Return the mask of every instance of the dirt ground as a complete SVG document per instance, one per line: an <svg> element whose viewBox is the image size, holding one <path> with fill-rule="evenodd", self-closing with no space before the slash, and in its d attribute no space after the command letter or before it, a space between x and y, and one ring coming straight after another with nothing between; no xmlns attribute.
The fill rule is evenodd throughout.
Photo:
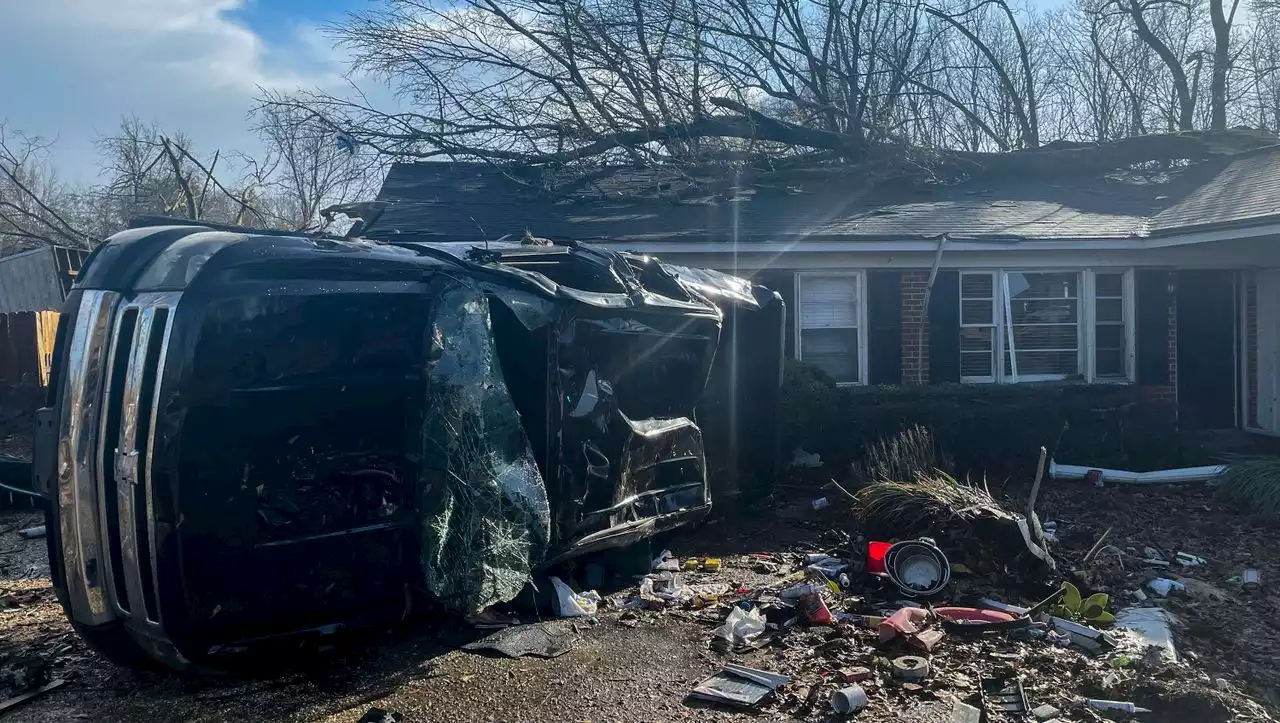
<svg viewBox="0 0 1280 723"><path fill-rule="evenodd" d="M799 627L759 650L721 655L708 644L729 607L630 612L616 605L631 593L610 596L595 624L576 622L578 641L569 653L554 659L487 657L457 649L482 635L453 619L426 620L347 643L297 664L250 679L175 676L122 670L100 659L72 633L49 587L43 541L22 541L15 530L39 520L31 512L0 516L0 670L29 670L34 682L61 677L67 684L3 715L3 721L170 721L277 720L355 722L373 706L400 714L407 720L575 721L833 719L826 701L840 670L856 664L876 668L888 653L877 648L874 630ZM1181 620L1175 632L1182 662L1177 665L1129 665L1036 641L945 639L932 655L934 673L922 686L902 686L881 675L865 686L872 702L857 721L951 721L953 699L974 693L980 678L1000 669L1022 675L1032 707L1048 702L1062 709L1060 720L1095 721L1103 718L1074 702L1077 694L1139 701L1156 710L1133 720L1180 721L1272 720L1280 671L1274 664L1280 640L1280 591L1280 554L1280 542L1271 523L1220 508L1206 489L1194 487L1137 492L1054 483L1043 493L1042 517L1058 521L1060 543L1052 547L1062 569L1071 570L1107 527L1116 550L1105 551L1081 574L1113 595L1113 608L1131 603L1130 594L1150 573L1123 561L1124 547L1193 552L1210 560L1191 577L1213 588L1189 584L1188 595L1161 602ZM849 513L836 504L818 514L807 505L808 491L730 519L719 519L671 543L675 555L713 555L725 560L719 573L685 573L688 582L726 582L741 590L778 587L800 554L822 548L830 530L849 526ZM760 712L744 712L688 701L691 687L729 661L791 675L794 682ZM1026 603L994 578L957 579L956 596L998 589L1001 600ZM844 605L883 606L883 589L858 581ZM1251 595L1227 581L1247 566L1260 570L1264 587ZM816 706L804 705L814 687Z"/></svg>

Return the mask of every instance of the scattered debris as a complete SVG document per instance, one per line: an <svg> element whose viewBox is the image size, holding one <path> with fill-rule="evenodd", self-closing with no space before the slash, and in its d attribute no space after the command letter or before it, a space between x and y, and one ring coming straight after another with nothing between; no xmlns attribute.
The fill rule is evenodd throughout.
<svg viewBox="0 0 1280 723"><path fill-rule="evenodd" d="M869 668L861 666L840 670L840 680L845 683L858 683L874 679L876 674Z"/></svg>
<svg viewBox="0 0 1280 723"><path fill-rule="evenodd" d="M838 713L846 715L857 712L867 705L869 700L865 690L861 686L854 684L833 693L830 700L832 708Z"/></svg>
<svg viewBox="0 0 1280 723"><path fill-rule="evenodd" d="M558 605L557 610L560 617L578 617L595 615L601 598L594 590L584 593L576 593L572 588L557 577L551 576L550 580L556 591Z"/></svg>
<svg viewBox="0 0 1280 723"><path fill-rule="evenodd" d="M1060 465L1051 460L1049 468L1050 477L1059 480L1084 480L1099 477L1103 483L1110 483L1130 485L1178 484L1183 483L1204 482L1222 475L1227 469L1227 465L1214 465L1145 472L1137 472L1070 465Z"/></svg>
<svg viewBox="0 0 1280 723"><path fill-rule="evenodd" d="M0 713L6 712L18 707L31 701L38 697L43 695L64 685L66 681L62 679L55 679L38 688L0 702Z"/></svg>
<svg viewBox="0 0 1280 723"><path fill-rule="evenodd" d="M891 581L908 596L930 597L941 592L950 580L950 562L930 538L921 538L920 540L899 542L891 546L884 555L885 571Z"/></svg>
<svg viewBox="0 0 1280 723"><path fill-rule="evenodd" d="M983 688L986 698L988 707L996 709L1011 717L1019 718L1029 714L1029 706L1021 679L1014 679L990 678L983 681Z"/></svg>
<svg viewBox="0 0 1280 723"><path fill-rule="evenodd" d="M1160 650L1162 659L1174 664L1179 660L1173 640L1171 615L1165 609L1154 607L1129 607L1116 613L1116 623L1117 627L1132 631L1146 648L1154 647Z"/></svg>
<svg viewBox="0 0 1280 723"><path fill-rule="evenodd" d="M690 697L748 708L755 707L771 697L778 688L790 682L790 677L773 672L732 664L726 664L716 673L700 682L690 693Z"/></svg>
<svg viewBox="0 0 1280 723"><path fill-rule="evenodd" d="M896 658L891 663L893 677L900 680L911 681L916 681L926 679L930 672L930 666L928 660L922 657L909 655Z"/></svg>
<svg viewBox="0 0 1280 723"><path fill-rule="evenodd" d="M898 636L909 638L917 634L923 629L929 618L929 613L925 609L913 607L904 607L899 610L879 623L878 630L881 643L887 642Z"/></svg>
<svg viewBox="0 0 1280 723"><path fill-rule="evenodd" d="M651 569L655 571L666 571L675 572L680 570L680 561L674 557L670 550L664 550L653 562Z"/></svg>
<svg viewBox="0 0 1280 723"><path fill-rule="evenodd" d="M1175 556L1175 560L1181 565L1187 567L1203 566L1208 562L1202 557L1179 551Z"/></svg>
<svg viewBox="0 0 1280 723"><path fill-rule="evenodd" d="M530 656L546 658L554 658L569 652L579 639L567 624L556 622L542 623L509 627L494 633L482 639L462 646L464 650L475 652L489 650L494 651L511 658Z"/></svg>
<svg viewBox="0 0 1280 723"><path fill-rule="evenodd" d="M46 529L45 525L40 525L20 530L19 535L25 539L37 539L44 538L46 534Z"/></svg>
<svg viewBox="0 0 1280 723"><path fill-rule="evenodd" d="M713 635L727 641L731 646L744 645L749 645L766 631L766 620L758 608L745 609L739 606L734 606L721 626L713 630Z"/></svg>
<svg viewBox="0 0 1280 723"><path fill-rule="evenodd" d="M376 707L372 707L359 719L358 723L402 723L404 716L397 712L388 711Z"/></svg>
<svg viewBox="0 0 1280 723"><path fill-rule="evenodd" d="M981 709L956 698L953 703L952 723L982 723L982 713Z"/></svg>
<svg viewBox="0 0 1280 723"><path fill-rule="evenodd" d="M1181 582L1166 578L1155 578L1147 583L1150 589L1162 597L1167 597L1172 594L1184 592L1187 587Z"/></svg>
<svg viewBox="0 0 1280 723"><path fill-rule="evenodd" d="M826 497L820 497L812 500L811 504L812 508L816 511L824 509L830 505L830 500Z"/></svg>
<svg viewBox="0 0 1280 723"><path fill-rule="evenodd" d="M1046 721L1057 717L1062 712L1057 708L1048 704L1043 704L1032 709L1031 713L1038 721Z"/></svg>
<svg viewBox="0 0 1280 723"><path fill-rule="evenodd" d="M796 448L793 452L793 458L790 465L795 468L815 469L823 466L821 456L817 453L810 453L800 448Z"/></svg>
<svg viewBox="0 0 1280 723"><path fill-rule="evenodd" d="M1101 699L1085 699L1084 703L1089 707L1099 710L1106 710L1119 711L1132 714L1137 713L1148 713L1152 710L1136 706L1133 702L1118 701Z"/></svg>

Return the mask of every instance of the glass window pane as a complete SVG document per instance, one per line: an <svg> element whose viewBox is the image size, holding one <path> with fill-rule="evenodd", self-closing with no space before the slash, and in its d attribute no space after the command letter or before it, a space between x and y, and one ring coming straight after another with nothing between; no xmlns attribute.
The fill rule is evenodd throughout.
<svg viewBox="0 0 1280 723"><path fill-rule="evenodd" d="M1096 302L1096 321L1100 323L1105 322L1123 322L1123 299L1116 299L1098 299Z"/></svg>
<svg viewBox="0 0 1280 723"><path fill-rule="evenodd" d="M961 377L978 377L985 378L993 376L993 367L992 360L994 355L990 352L961 352Z"/></svg>
<svg viewBox="0 0 1280 723"><path fill-rule="evenodd" d="M1124 364L1124 355L1122 350L1109 350L1099 349L1096 354L1096 376L1101 377L1113 377L1122 378L1126 376L1126 372Z"/></svg>
<svg viewBox="0 0 1280 723"><path fill-rule="evenodd" d="M994 298L994 292L993 273L967 273L961 275L961 299L978 298Z"/></svg>
<svg viewBox="0 0 1280 723"><path fill-rule="evenodd" d="M802 328L850 328L858 325L858 276L815 276L803 275L800 280L801 293L800 320Z"/></svg>
<svg viewBox="0 0 1280 723"><path fill-rule="evenodd" d="M1019 376L1040 375L1050 375L1073 376L1079 374L1078 356L1076 351L1025 351L1019 350L1017 354L1018 366L1018 372ZM1006 353L1006 373L1011 373L1011 367Z"/></svg>
<svg viewBox="0 0 1280 723"><path fill-rule="evenodd" d="M961 324L989 324L993 323L993 315L994 301L990 300L980 300L976 301L968 300L964 300L961 304Z"/></svg>
<svg viewBox="0 0 1280 723"><path fill-rule="evenodd" d="M1099 325L1096 330L1096 347L1100 350L1104 349L1123 350L1125 346L1125 334L1123 325L1115 324L1108 324L1106 325Z"/></svg>
<svg viewBox="0 0 1280 723"><path fill-rule="evenodd" d="M960 329L960 347L962 352L989 352L994 349L993 341L994 327L979 328L970 327Z"/></svg>
<svg viewBox="0 0 1280 723"><path fill-rule="evenodd" d="M1078 304L1077 300L1049 299L1035 299L1025 300L1019 299L1011 302L1010 307L1014 324L1044 324L1049 323L1064 324L1074 324L1077 320L1077 314Z"/></svg>
<svg viewBox="0 0 1280 723"><path fill-rule="evenodd" d="M1077 325L1043 325L1041 326L1014 326L1015 349L1019 352L1026 350L1065 350L1074 351L1078 348Z"/></svg>
<svg viewBox="0 0 1280 723"><path fill-rule="evenodd" d="M1078 274L1074 272L1058 273L1025 273L1011 272L1007 274L1010 300L1033 299L1061 299L1078 297Z"/></svg>
<svg viewBox="0 0 1280 723"><path fill-rule="evenodd" d="M1121 297L1123 294L1123 273L1100 273L1095 275L1096 297Z"/></svg>
<svg viewBox="0 0 1280 723"><path fill-rule="evenodd" d="M823 369L838 382L859 382L858 333L856 328L851 329L803 329L800 336L801 346L801 356L803 361L812 363Z"/></svg>

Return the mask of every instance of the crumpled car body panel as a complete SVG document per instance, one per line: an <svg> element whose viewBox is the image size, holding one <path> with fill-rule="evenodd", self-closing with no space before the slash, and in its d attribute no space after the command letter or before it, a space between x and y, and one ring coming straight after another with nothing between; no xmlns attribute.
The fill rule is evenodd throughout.
<svg viewBox="0 0 1280 723"><path fill-rule="evenodd" d="M747 363L721 352L722 329L743 319L781 331L781 301L773 294L735 277L579 246L388 244L178 225L130 230L108 240L85 269L65 308L49 401L57 432L37 436L38 459L48 460L50 542L56 587L72 619L87 630L121 626L150 657L177 666L281 635L324 634L408 615L413 590L422 589L458 612L473 612L516 597L535 571L574 556L627 544L697 519L711 508L708 470L777 464L759 452L777 440L742 442L716 429L714 446L704 444L703 415L729 425L724 415L706 414L708 380L732 380L749 371L757 391L715 403L765 424L775 418L759 385L780 382L781 338L767 339Z"/></svg>

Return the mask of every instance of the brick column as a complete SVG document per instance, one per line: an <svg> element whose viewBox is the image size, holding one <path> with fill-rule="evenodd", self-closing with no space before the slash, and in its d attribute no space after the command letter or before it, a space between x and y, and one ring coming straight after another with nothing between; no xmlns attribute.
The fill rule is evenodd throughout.
<svg viewBox="0 0 1280 723"><path fill-rule="evenodd" d="M928 384L929 344L927 324L927 311L924 306L929 274L929 270L905 270L901 276L902 384Z"/></svg>

